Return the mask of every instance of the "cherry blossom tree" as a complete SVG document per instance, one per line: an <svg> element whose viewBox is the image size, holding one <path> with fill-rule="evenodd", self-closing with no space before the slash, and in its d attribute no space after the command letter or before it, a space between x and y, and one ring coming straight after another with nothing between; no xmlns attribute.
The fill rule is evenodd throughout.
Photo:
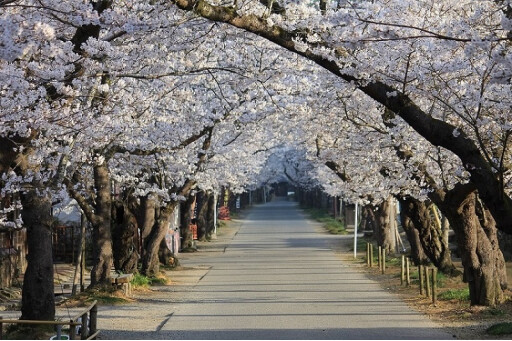
<svg viewBox="0 0 512 341"><path fill-rule="evenodd" d="M458 210L484 216L486 211L472 209L476 191L499 229L510 232L511 220L511 199L506 193L505 185L508 169L504 166L510 158L508 133L509 129L505 123L491 133L484 134L480 127L490 128L489 122L508 122L510 84L506 80L510 70L507 58L509 20L505 3L488 1L476 4L460 2L452 3L415 2L385 3L375 2L326 4L319 8L308 5L289 3L279 6L284 10L266 12L266 8L253 2L235 3L231 8L204 1L175 1L177 6L214 21L224 22L254 33L311 60L398 115L424 138L435 146L443 147L455 154L470 177L470 183L463 186L467 189L459 192L461 199L455 201L462 206L446 208L452 212ZM470 283L473 304L493 304L501 299L499 294L483 294L504 285L502 281L498 285L484 284L499 265L501 257L493 251L489 260L483 263L489 264L489 276L478 277L480 265L470 261L474 256L467 257L466 278ZM479 226L488 232L483 235L493 236L494 222L487 227ZM471 248L477 253L483 254L475 243ZM466 245L473 238L464 237ZM467 225L464 233L472 229Z"/></svg>
<svg viewBox="0 0 512 341"><path fill-rule="evenodd" d="M430 210L427 198L441 209L458 235L473 304L499 303L505 283L501 252L496 245L496 228L510 233L512 225L510 126L510 10L505 1L423 1L324 2L276 2L236 1L231 4L203 0L58 2L51 0L0 0L0 140L0 168L3 196L19 197L21 201L3 208L1 224L15 228L23 223L9 218L10 211L23 206L22 220L29 230L30 264L25 282L44 286L46 295L33 296L34 288L24 288L24 317L52 319L51 256L50 212L51 202L70 195L76 199L95 230L95 265L92 284L109 282L112 253L112 181L130 198L136 224L144 229L145 249L142 259L144 274L158 274L158 251L176 205L197 190L217 192L226 187L237 193L286 178L307 189L322 186L327 192L366 204L381 205L394 195L410 206L411 239L431 230L432 225L418 214ZM447 260L446 244L421 245L432 259ZM36 274L45 274L44 285Z"/></svg>

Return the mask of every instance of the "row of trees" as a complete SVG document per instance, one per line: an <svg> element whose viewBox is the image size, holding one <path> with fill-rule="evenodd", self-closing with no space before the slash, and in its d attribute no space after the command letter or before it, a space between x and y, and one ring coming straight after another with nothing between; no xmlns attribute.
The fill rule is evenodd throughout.
<svg viewBox="0 0 512 341"><path fill-rule="evenodd" d="M52 224L51 207L54 203L74 198L93 228L93 268L91 274L91 286L109 285L112 265L123 271L133 270L139 260L128 251L137 228L141 228L144 247L140 256L141 272L150 276L159 273L159 251L177 204L189 205L192 196L205 196L211 221L213 192L225 187L239 193L244 186L257 186L256 178L274 142L269 139L266 127L277 119L272 106L256 111L269 96L264 83L271 80L262 70L267 61L257 44L246 49L261 55L252 66L241 69L237 64L237 53L229 49L216 52L210 40L215 24L197 20L164 3L65 2L49 1L1 1L0 5L2 50L0 62L1 92L1 150L2 198L19 198L18 202L3 205L1 220L3 229L26 227L28 239L28 267L25 274L23 292L22 319L54 319L54 310L51 235ZM185 247L191 238L187 235L190 218L185 213L183 233ZM215 46L240 37L226 35L215 39ZM21 220L14 219L13 211L22 207Z"/></svg>
<svg viewBox="0 0 512 341"><path fill-rule="evenodd" d="M91 285L108 283L113 259L112 243L124 229L114 229L121 215L145 231L141 272L152 275L158 271L158 251L175 207L197 192L211 193L225 187L237 192L273 181L283 174L296 185L306 187L320 184L326 192L380 208L368 210L368 214L383 213L391 195L399 198L410 212L407 223L412 238L418 238L418 261L426 255L435 262L448 262L442 244L422 243L426 235L443 236L426 217L434 202L457 234L473 304L495 304L501 301L506 284L503 257L497 243L497 231L512 232L511 168L511 113L510 4L505 1L372 1L268 2L246 1L220 4L204 0L110 1L0 0L0 165L2 196L20 199L2 207L0 222L4 229L27 227L29 256L23 291L23 318L54 318L51 255L51 204L71 197L77 201L94 230L94 265ZM112 181L122 193L113 201ZM22 221L11 214L21 206ZM119 262L133 265L134 259Z"/></svg>
<svg viewBox="0 0 512 341"><path fill-rule="evenodd" d="M464 266L464 277L469 282L472 304L495 304L501 301L506 286L504 261L497 239L497 230L510 233L512 213L510 193L511 135L510 96L510 4L501 1L471 2L343 2L333 3L321 1L318 8L301 4L280 4L281 10L267 17L263 7L260 12L248 10L245 4L222 7L203 1L174 1L178 6L208 19L226 23L258 35L317 64L325 71L322 75L322 86L330 87L338 102L325 100L330 96L312 98L310 104L320 100L329 112L312 130L316 135L314 144L309 141L310 154L319 158L333 172L319 175L327 182L334 182L333 173L341 180L333 189L356 200L385 206L375 210L385 217L390 195L396 195L406 208L406 225L415 239L427 235L434 240L416 251L419 259L424 252L449 273L453 269L445 242L446 230L437 231L428 214L434 202L456 232ZM327 73L342 81L338 85ZM308 128L317 122L308 120Z"/></svg>

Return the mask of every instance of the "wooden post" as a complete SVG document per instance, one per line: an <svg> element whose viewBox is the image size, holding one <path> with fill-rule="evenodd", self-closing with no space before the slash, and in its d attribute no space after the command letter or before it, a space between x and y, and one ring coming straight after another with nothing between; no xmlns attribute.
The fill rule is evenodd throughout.
<svg viewBox="0 0 512 341"><path fill-rule="evenodd" d="M432 275L431 273L432 281L432 301L434 305L437 303L437 267L436 269L435 267L431 269Z"/></svg>
<svg viewBox="0 0 512 341"><path fill-rule="evenodd" d="M58 325L56 326L57 330L57 340L61 340L62 338L61 339L62 333L62 325Z"/></svg>
<svg viewBox="0 0 512 341"><path fill-rule="evenodd" d="M0 340L3 340L3 324L2 322L3 318L4 317L0 316Z"/></svg>
<svg viewBox="0 0 512 341"><path fill-rule="evenodd" d="M405 255L402 255L401 258L401 285L404 285L405 281Z"/></svg>
<svg viewBox="0 0 512 341"><path fill-rule="evenodd" d="M378 260L379 270L383 271L382 270L382 247L380 246L378 246Z"/></svg>
<svg viewBox="0 0 512 341"><path fill-rule="evenodd" d="M88 337L88 330L87 332L88 326L88 314L86 311L81 317L82 321L80 322L82 323L81 328L81 338L82 340L86 340Z"/></svg>
<svg viewBox="0 0 512 341"><path fill-rule="evenodd" d="M386 252L385 248L382 248L382 274L385 274L386 266Z"/></svg>
<svg viewBox="0 0 512 341"><path fill-rule="evenodd" d="M406 285L409 286L410 286L411 282L410 277L410 260L407 256L406 261Z"/></svg>
<svg viewBox="0 0 512 341"><path fill-rule="evenodd" d="M370 250L370 267L373 267L373 244L371 243L369 244Z"/></svg>
<svg viewBox="0 0 512 341"><path fill-rule="evenodd" d="M366 255L367 265L369 268L370 264L370 250L369 252L370 246L369 247L370 243L367 243L366 246Z"/></svg>
<svg viewBox="0 0 512 341"><path fill-rule="evenodd" d="M89 334L92 335L96 333L97 331L97 303L93 305L90 311L90 329Z"/></svg>
<svg viewBox="0 0 512 341"><path fill-rule="evenodd" d="M418 265L418 271L419 283L419 287L420 295L423 295L424 282L423 273L423 265L419 264L421 265Z"/></svg>
<svg viewBox="0 0 512 341"><path fill-rule="evenodd" d="M430 298L430 289L429 268L427 267L425 267L425 272L424 270L425 278L425 289L426 297L429 298Z"/></svg>
<svg viewBox="0 0 512 341"><path fill-rule="evenodd" d="M70 325L70 340L75 340L76 338L76 326L74 325ZM75 322L72 320L70 320L70 322Z"/></svg>

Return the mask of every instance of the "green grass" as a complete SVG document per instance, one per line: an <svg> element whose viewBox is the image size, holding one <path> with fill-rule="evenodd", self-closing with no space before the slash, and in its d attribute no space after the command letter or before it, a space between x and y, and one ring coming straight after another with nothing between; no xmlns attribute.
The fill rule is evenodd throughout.
<svg viewBox="0 0 512 341"><path fill-rule="evenodd" d="M120 297L112 296L111 294L107 293L96 293L98 294L93 294L88 297L87 302L92 302L97 299L98 304L103 305L114 305L118 304L127 303L128 301L127 299Z"/></svg>
<svg viewBox="0 0 512 341"><path fill-rule="evenodd" d="M389 266L395 266L400 268L401 266L401 256L400 258L396 257L392 257L388 255L386 257L386 265Z"/></svg>
<svg viewBox="0 0 512 341"><path fill-rule="evenodd" d="M512 334L512 322L502 322L504 323L499 323L494 325L490 327L486 330L486 333L492 335L503 335Z"/></svg>
<svg viewBox="0 0 512 341"><path fill-rule="evenodd" d="M468 301L470 300L469 293L469 288L466 288L462 289L452 289L439 293L438 298L441 300L457 300L462 302L464 301Z"/></svg>
<svg viewBox="0 0 512 341"><path fill-rule="evenodd" d="M447 278L445 274L439 271L437 273L437 284L438 288L443 288L445 286L446 278Z"/></svg>
<svg viewBox="0 0 512 341"><path fill-rule="evenodd" d="M135 273L137 274L134 274L134 277L131 282L133 287L148 287L151 283L151 278L140 274L139 273Z"/></svg>
<svg viewBox="0 0 512 341"><path fill-rule="evenodd" d="M164 284L166 283L166 279L165 278L157 277L148 277L138 273L137 273L133 275L135 276L134 277L131 282L134 288L135 287L148 287L152 285Z"/></svg>
<svg viewBox="0 0 512 341"><path fill-rule="evenodd" d="M323 227L328 230L332 234L347 234L346 230L341 221L337 220L332 217L327 213L322 210L314 208L308 208L303 210L313 219L323 224Z"/></svg>
<svg viewBox="0 0 512 341"><path fill-rule="evenodd" d="M506 312L502 310L497 308L493 308L491 307L485 311L485 314L493 316L502 316L506 315Z"/></svg>

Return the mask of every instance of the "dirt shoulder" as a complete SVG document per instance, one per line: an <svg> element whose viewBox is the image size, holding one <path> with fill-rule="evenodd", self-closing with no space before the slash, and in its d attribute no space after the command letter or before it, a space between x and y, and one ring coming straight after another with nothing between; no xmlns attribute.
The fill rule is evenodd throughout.
<svg viewBox="0 0 512 341"><path fill-rule="evenodd" d="M391 259L386 268L386 273L383 275L376 264L371 268L367 266L364 258L360 256L355 260L353 256L353 246L345 241L339 243L334 250L344 262L351 263L356 270L366 273L368 277L377 282L386 290L397 295L412 308L426 315L432 320L449 330L456 339L512 339L512 334L496 336L488 334L486 331L489 327L502 322L512 322L512 302L510 298L512 293L508 288L505 293L507 297L506 302L496 307L470 306L469 301L461 301L456 299L448 300L438 299L434 306L432 299L420 294L416 268L411 268L411 286L401 285L401 266L398 260ZM462 282L462 276L454 278L443 278L442 286L438 289L438 293L466 288L467 284Z"/></svg>

